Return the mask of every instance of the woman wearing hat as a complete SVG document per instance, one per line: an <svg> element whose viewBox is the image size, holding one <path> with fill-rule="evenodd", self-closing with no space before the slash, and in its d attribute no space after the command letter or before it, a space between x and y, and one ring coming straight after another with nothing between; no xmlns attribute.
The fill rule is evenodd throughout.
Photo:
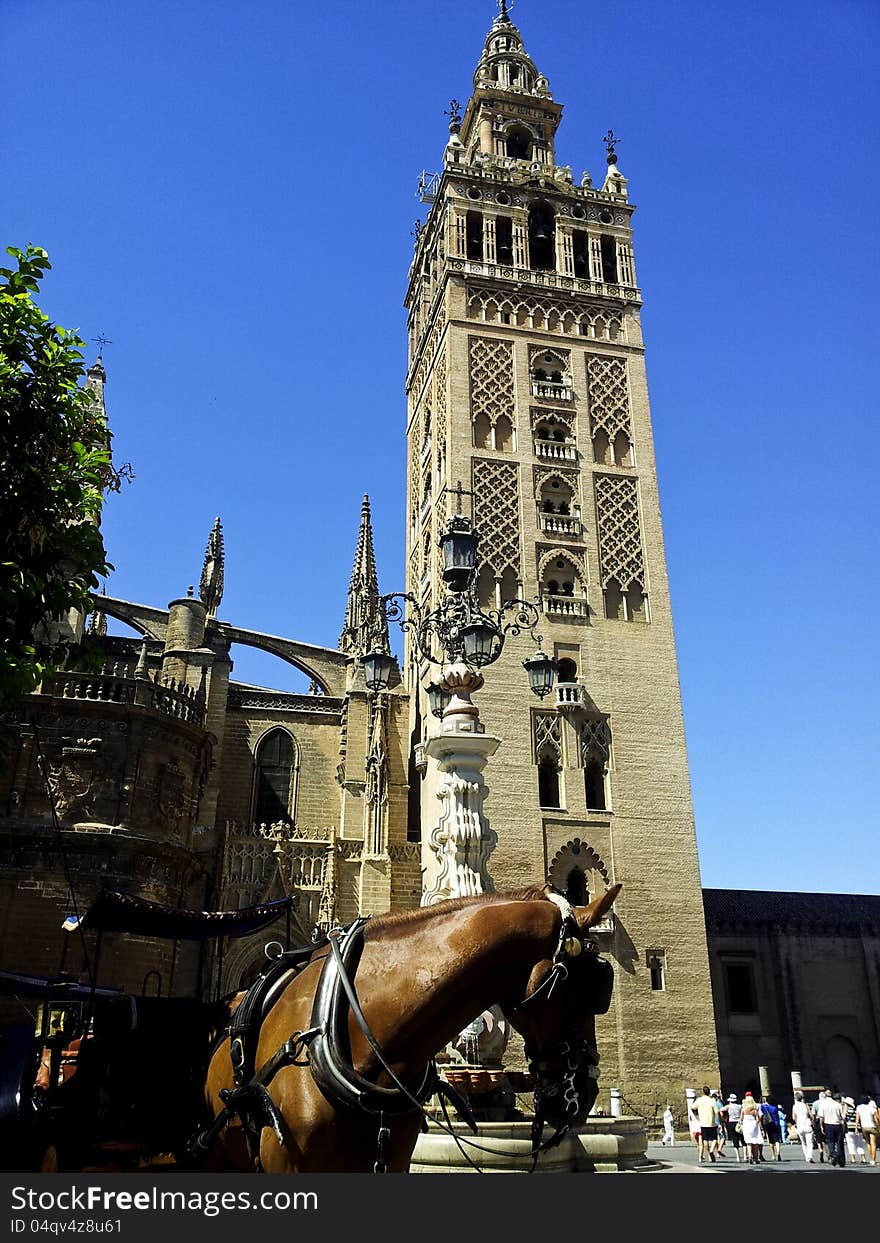
<svg viewBox="0 0 880 1243"><path fill-rule="evenodd" d="M722 1110L727 1137L732 1142L737 1163L745 1159L743 1134L740 1120L742 1109L736 1094L732 1093L728 1096L727 1101Z"/></svg>

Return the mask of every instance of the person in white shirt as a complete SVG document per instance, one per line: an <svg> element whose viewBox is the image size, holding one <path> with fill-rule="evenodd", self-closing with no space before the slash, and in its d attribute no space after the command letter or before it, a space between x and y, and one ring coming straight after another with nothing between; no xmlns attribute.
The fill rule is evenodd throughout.
<svg viewBox="0 0 880 1243"><path fill-rule="evenodd" d="M674 1129L674 1115L668 1103L663 1115L663 1135L661 1141L662 1146L674 1146L675 1142Z"/></svg>
<svg viewBox="0 0 880 1243"><path fill-rule="evenodd" d="M809 1106L805 1101L802 1092L798 1091L795 1095L795 1099L792 1112L792 1120L800 1142L806 1163L813 1163L813 1116Z"/></svg>
<svg viewBox="0 0 880 1243"><path fill-rule="evenodd" d="M740 1120L742 1111L742 1107L737 1098L736 1094L731 1093L722 1112L724 1117L727 1135L733 1146L737 1163L745 1161L746 1157Z"/></svg>
<svg viewBox="0 0 880 1243"><path fill-rule="evenodd" d="M856 1131L862 1135L867 1141L870 1161L870 1165L876 1165L877 1139L880 1128L880 1113L875 1102L866 1095L862 1095L860 1104L856 1108Z"/></svg>
<svg viewBox="0 0 880 1243"><path fill-rule="evenodd" d="M826 1091L826 1095L817 1102L816 1113L822 1122L828 1154L830 1164L839 1168L845 1168L844 1146L844 1114L840 1100L834 1098L831 1093Z"/></svg>

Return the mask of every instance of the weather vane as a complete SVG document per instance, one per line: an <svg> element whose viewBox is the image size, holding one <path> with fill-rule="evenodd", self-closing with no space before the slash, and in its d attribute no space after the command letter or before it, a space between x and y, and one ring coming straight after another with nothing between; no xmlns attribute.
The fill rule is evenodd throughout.
<svg viewBox="0 0 880 1243"><path fill-rule="evenodd" d="M450 117L450 123L449 128L451 133L456 133L461 127L461 104L457 99L453 98L450 102L449 110L444 110L443 115Z"/></svg>
<svg viewBox="0 0 880 1243"><path fill-rule="evenodd" d="M102 357L104 346L114 343L101 333L95 338L93 338L94 343L97 344L99 357Z"/></svg>
<svg viewBox="0 0 880 1243"><path fill-rule="evenodd" d="M513 7L514 0L498 0L500 17L505 18L509 17L509 12Z"/></svg>
<svg viewBox="0 0 880 1243"><path fill-rule="evenodd" d="M619 136L615 135L613 129L610 128L602 140L605 143L607 152L607 160L608 164L616 164L617 160L615 149L616 146L621 140Z"/></svg>

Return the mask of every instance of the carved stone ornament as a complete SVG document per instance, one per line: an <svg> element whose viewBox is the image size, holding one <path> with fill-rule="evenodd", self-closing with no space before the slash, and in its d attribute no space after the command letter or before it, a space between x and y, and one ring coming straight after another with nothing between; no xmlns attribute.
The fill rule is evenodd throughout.
<svg viewBox="0 0 880 1243"><path fill-rule="evenodd" d="M60 819L91 815L94 798L93 792L99 777L103 775L104 765L100 755L100 739L78 738L75 743L70 742L62 747L60 760L49 766L48 781L57 813Z"/></svg>
<svg viewBox="0 0 880 1243"><path fill-rule="evenodd" d="M187 783L185 777L176 764L172 763L163 768L159 777L158 786L158 803L161 814L168 819L180 819L186 814L187 806Z"/></svg>

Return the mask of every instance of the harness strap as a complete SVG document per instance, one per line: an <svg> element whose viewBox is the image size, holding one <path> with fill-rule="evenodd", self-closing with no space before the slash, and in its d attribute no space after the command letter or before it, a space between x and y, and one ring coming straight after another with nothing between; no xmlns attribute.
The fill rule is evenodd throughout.
<svg viewBox="0 0 880 1243"><path fill-rule="evenodd" d="M352 983L362 949L365 919L359 919L343 935L340 947L338 929L329 936L331 953L326 957L315 995L310 1024L319 1031L310 1045L310 1065L313 1079L330 1104L390 1116L397 1116L423 1109L423 1103L434 1093L437 1075L432 1063L427 1064L422 1080L415 1089L407 1088L388 1066L365 1020ZM359 1073L352 1064L348 1024L349 1010L353 1013L371 1048L395 1086L390 1088L378 1085Z"/></svg>

